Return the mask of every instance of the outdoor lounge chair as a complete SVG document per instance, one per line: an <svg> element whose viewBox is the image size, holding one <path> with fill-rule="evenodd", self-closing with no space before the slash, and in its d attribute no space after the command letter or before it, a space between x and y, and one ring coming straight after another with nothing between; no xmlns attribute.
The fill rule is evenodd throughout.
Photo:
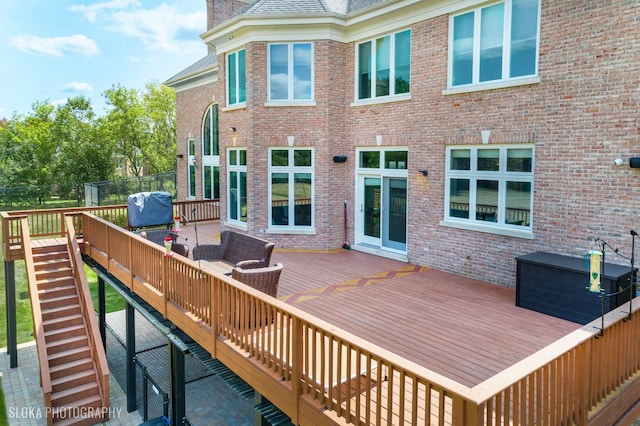
<svg viewBox="0 0 640 426"><path fill-rule="evenodd" d="M272 266L263 267L261 262L256 260L240 261L232 270L232 278L263 292L273 297L277 297L279 278L283 268L283 264L277 263Z"/></svg>

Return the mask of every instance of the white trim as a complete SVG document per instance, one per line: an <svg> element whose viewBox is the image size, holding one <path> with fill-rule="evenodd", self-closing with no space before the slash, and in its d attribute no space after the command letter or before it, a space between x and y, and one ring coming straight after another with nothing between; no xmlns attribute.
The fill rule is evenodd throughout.
<svg viewBox="0 0 640 426"><path fill-rule="evenodd" d="M317 106L317 102L315 101L293 100L289 101L281 100L275 101L269 101L265 102L264 106L267 107L313 107Z"/></svg>
<svg viewBox="0 0 640 426"><path fill-rule="evenodd" d="M222 108L221 110L225 112L230 111L242 109L246 109L248 107L247 106L246 102L241 102L243 103L236 104Z"/></svg>
<svg viewBox="0 0 640 426"><path fill-rule="evenodd" d="M245 231L249 229L247 223L238 221L233 221L225 220L223 223L225 227L233 228Z"/></svg>
<svg viewBox="0 0 640 426"><path fill-rule="evenodd" d="M355 107L371 105L378 104L398 102L408 101L412 100L411 93L402 93L404 94L385 96L374 98L359 99L350 103L350 107Z"/></svg>
<svg viewBox="0 0 640 426"><path fill-rule="evenodd" d="M492 90L529 85L537 84L541 83L541 78L537 76L533 77L527 77L509 80L510 81L499 81L476 84L466 85L443 90L441 94L445 96L458 94Z"/></svg>
<svg viewBox="0 0 640 426"><path fill-rule="evenodd" d="M450 227L460 229L493 234L526 239L535 239L535 234L530 230L509 229L502 226L495 225L495 226L457 221L450 219L446 219L439 222L440 226Z"/></svg>

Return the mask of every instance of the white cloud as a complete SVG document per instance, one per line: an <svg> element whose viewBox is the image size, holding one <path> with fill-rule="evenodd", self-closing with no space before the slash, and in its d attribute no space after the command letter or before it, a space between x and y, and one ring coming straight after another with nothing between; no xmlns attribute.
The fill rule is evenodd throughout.
<svg viewBox="0 0 640 426"><path fill-rule="evenodd" d="M86 56L92 56L99 53L99 48L95 41L81 34L77 34L72 36L62 37L47 38L30 35L24 35L11 37L9 42L12 46L21 51L29 53L37 53L54 56L62 56L66 54L78 54Z"/></svg>
<svg viewBox="0 0 640 426"><path fill-rule="evenodd" d="M88 84L89 83L75 82L76 81L68 83L62 87L62 90L68 92L78 92L90 94L94 91L92 85Z"/></svg>
<svg viewBox="0 0 640 426"><path fill-rule="evenodd" d="M141 3L137 0L112 0L106 2L91 4L93 5L74 5L69 8L70 11L83 13L86 18L91 22L95 22L97 15L104 11L109 11L115 9L126 9L131 6L139 7Z"/></svg>
<svg viewBox="0 0 640 426"><path fill-rule="evenodd" d="M201 40L193 38L193 31L204 31L206 27L206 12L183 13L177 8L163 4L154 9L115 12L110 18L109 30L139 39L147 46L152 49L174 52L197 49L201 50L202 46ZM189 33L187 39L181 40L180 36L184 31Z"/></svg>

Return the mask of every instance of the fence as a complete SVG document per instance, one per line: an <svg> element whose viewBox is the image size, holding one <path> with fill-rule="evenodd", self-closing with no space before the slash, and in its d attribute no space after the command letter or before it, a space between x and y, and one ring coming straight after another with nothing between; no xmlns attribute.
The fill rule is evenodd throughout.
<svg viewBox="0 0 640 426"><path fill-rule="evenodd" d="M176 171L133 178L87 183L84 184L84 199L86 207L120 204L125 204L129 195L134 193L143 192L162 191L169 192L175 200L177 195L176 188Z"/></svg>

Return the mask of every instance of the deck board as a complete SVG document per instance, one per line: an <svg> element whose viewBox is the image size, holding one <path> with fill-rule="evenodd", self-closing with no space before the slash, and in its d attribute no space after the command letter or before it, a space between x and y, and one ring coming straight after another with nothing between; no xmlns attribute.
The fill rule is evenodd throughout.
<svg viewBox="0 0 640 426"><path fill-rule="evenodd" d="M582 325L515 306L515 289L495 285L465 277L426 268L417 272L406 272L413 265L352 250L339 250L323 252L289 251L277 247L270 261L283 263L284 267L280 280L278 297L302 310L431 370L470 387L480 383L574 330ZM219 241L219 227L217 223L198 224L199 244ZM193 225L186 225L180 234L193 249L196 240Z"/></svg>

